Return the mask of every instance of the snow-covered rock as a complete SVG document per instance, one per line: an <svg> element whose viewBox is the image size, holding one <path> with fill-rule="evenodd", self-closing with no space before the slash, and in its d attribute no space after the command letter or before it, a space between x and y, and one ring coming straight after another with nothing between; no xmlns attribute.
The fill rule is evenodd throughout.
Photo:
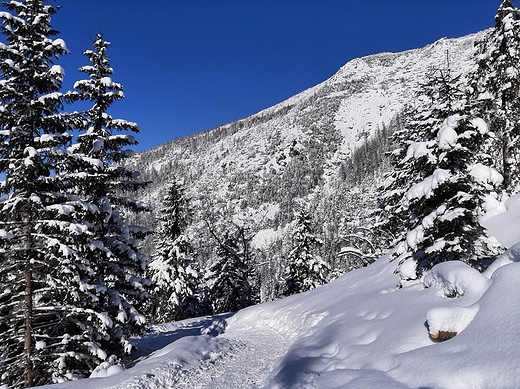
<svg viewBox="0 0 520 389"><path fill-rule="evenodd" d="M491 282L484 275L460 261L451 261L440 263L433 267L424 277L423 284L428 288L437 288L443 296L452 298L466 296L478 299L489 286Z"/></svg>
<svg viewBox="0 0 520 389"><path fill-rule="evenodd" d="M479 306L475 304L469 307L437 307L429 310L426 315L430 336L435 339L438 339L442 333L450 333L454 336L464 330L470 322L471 322L478 311Z"/></svg>

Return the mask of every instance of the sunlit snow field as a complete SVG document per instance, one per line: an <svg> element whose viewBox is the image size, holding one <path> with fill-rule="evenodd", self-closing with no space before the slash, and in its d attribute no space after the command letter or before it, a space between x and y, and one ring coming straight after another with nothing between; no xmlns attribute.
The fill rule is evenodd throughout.
<svg viewBox="0 0 520 389"><path fill-rule="evenodd" d="M236 313L155 326L150 334L136 341L140 349L138 362L123 370L118 366L103 366L94 374L102 377L54 385L53 388L353 388L468 388L520 388L520 352L518 348L520 300L520 263L515 263L520 257L520 245L514 246L513 242L520 242L519 196L489 210L485 223L497 237L511 248L483 275L459 262L441 263L419 281L412 282L399 289L397 276L392 273L396 265L384 257L368 267L348 273L330 284L306 293L248 308ZM455 337L443 342L433 341L429 335L438 331L458 332Z"/></svg>

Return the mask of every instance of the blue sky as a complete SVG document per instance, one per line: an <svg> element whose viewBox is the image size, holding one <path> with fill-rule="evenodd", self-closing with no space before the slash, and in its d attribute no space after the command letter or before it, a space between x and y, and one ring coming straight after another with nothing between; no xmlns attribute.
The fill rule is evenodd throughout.
<svg viewBox="0 0 520 389"><path fill-rule="evenodd" d="M91 41L99 31L112 43L108 53L115 72L113 80L124 84L126 98L115 103L110 113L115 117L137 122L141 128L137 150L149 149L179 137L214 128L219 125L248 116L284 100L329 78L343 65L353 58L385 51L395 52L424 46L442 37L458 37L493 26L493 19L500 0L286 0L57 0L50 3L62 7L52 22L72 53L58 61L66 70L65 87L70 88L82 75L75 70L88 62L81 52L91 47Z"/></svg>

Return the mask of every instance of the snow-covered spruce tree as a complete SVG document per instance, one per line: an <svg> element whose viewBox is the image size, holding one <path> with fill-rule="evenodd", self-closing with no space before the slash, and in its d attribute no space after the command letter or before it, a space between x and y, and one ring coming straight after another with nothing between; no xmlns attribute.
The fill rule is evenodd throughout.
<svg viewBox="0 0 520 389"><path fill-rule="evenodd" d="M27 0L4 3L7 11L0 14L2 32L8 42L0 44L0 170L3 177L0 186L2 200L0 206L0 383L15 388L39 385L77 376L89 362L82 359L95 345L79 341L70 349L67 340L83 332L84 312L76 311L76 303L85 296L80 284L87 267L79 263L75 248L86 243L85 236L86 226L78 221L77 213L82 203L68 193L68 155L64 150L73 137L67 132L75 124L62 114L63 95L59 93L64 71L53 61L67 52L64 40L54 38L58 33L51 28L50 19L57 9L44 4L44 0Z"/></svg>
<svg viewBox="0 0 520 389"><path fill-rule="evenodd" d="M293 248L289 253L287 259L287 265L284 276L284 281L285 287L282 295L287 296L311 290L323 285L329 281L330 268L324 260L320 258L317 252L322 243L313 233L311 227L311 219L309 213L305 210L301 208L296 211L295 219L296 221L296 228L293 235Z"/></svg>
<svg viewBox="0 0 520 389"><path fill-rule="evenodd" d="M484 262L496 254L494 243L479 221L483 211L483 203L488 195L495 194L502 181L501 175L490 166L491 162L489 155L485 153L486 145L491 135L485 122L480 118L455 114L445 119L441 125L437 127L437 138L425 149L435 169L420 182L410 186L404 197L409 212L410 228L401 246L403 251L399 258L400 264L399 272L402 279L414 278L438 263L451 260L460 260L479 270L486 266Z"/></svg>
<svg viewBox="0 0 520 389"><path fill-rule="evenodd" d="M208 288L208 294L207 298L213 314L228 312L235 312L239 310L258 303L258 294L251 281L254 276L254 271L252 265L254 254L250 246L251 237L245 227L235 225L233 228L227 229L218 237L216 231L210 230L217 243L216 256L205 277Z"/></svg>
<svg viewBox="0 0 520 389"><path fill-rule="evenodd" d="M190 206L183 187L177 181L169 186L161 208L158 213L159 228L154 239L155 247L149 267L150 278L154 284L154 291L150 308L150 314L154 322L161 322L177 320L198 316L200 313L198 300L199 292L199 273L195 268L193 247L185 233L186 228L192 217Z"/></svg>
<svg viewBox="0 0 520 389"><path fill-rule="evenodd" d="M96 345L103 351L103 356L115 355L118 359L133 349L128 339L143 328L145 320L140 311L149 297L147 287L150 283L144 276L148 259L139 249L140 240L148 234L148 230L142 227L129 225L126 220L129 213L137 213L151 210L150 206L129 196L146 185L138 172L123 166L122 162L134 153L125 147L137 144L135 137L124 132L139 132L137 124L121 119L113 119L108 111L111 105L124 97L122 85L111 80L112 70L106 52L109 43L99 34L93 42L94 50L88 50L84 52L91 64L79 69L90 77L75 83L75 91L68 94L72 99L92 102L92 107L81 113L84 128L77 138L77 143L68 148L76 157L68 167L74 192L87 206L83 219L89 230L89 248L83 252L83 260L92 269L91 278L85 286L96 299L90 310L104 317L103 325L93 330Z"/></svg>
<svg viewBox="0 0 520 389"><path fill-rule="evenodd" d="M436 73L420 91L424 95L420 108L409 123L411 139L402 138L400 150L394 155L402 157L396 162L397 170L393 175L394 179L387 188L386 198L392 200L386 204L395 214L390 220L400 227L396 248L391 255L399 260L398 271L402 279L414 278L438 263L449 260L459 259L477 268L482 268L484 260L493 254L486 247L490 241L485 231L478 221L485 197L495 191L500 176L491 166L488 150L491 134L483 120L466 114L468 107L458 78L446 71ZM482 172L489 173L489 182L482 176Z"/></svg>
<svg viewBox="0 0 520 389"><path fill-rule="evenodd" d="M496 160L497 168L504 178L503 185L504 190L510 194L520 190L520 45L520 11L513 4L511 0L503 0L498 9L495 19L495 26L481 42L477 43L478 47L476 54L477 66L470 78L470 93L476 109L476 114L484 119L489 125L491 131L496 135L493 154Z"/></svg>
<svg viewBox="0 0 520 389"><path fill-rule="evenodd" d="M409 212L407 208L407 202L403 200L408 187L419 182L432 173L435 167L435 161L428 149L435 143L436 129L448 116L464 112L464 95L460 77L454 77L449 69L434 69L429 72L426 82L419 86L415 107L406 107L400 116L399 125L391 137L396 148L391 154L392 171L387 175L383 184L380 188L381 194L379 221L376 227L383 230L387 234L394 237L394 245L401 241L410 227Z"/></svg>

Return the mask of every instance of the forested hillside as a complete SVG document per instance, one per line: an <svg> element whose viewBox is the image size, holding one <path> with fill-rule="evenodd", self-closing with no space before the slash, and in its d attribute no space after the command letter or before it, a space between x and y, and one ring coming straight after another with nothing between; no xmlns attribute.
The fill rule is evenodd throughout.
<svg viewBox="0 0 520 389"><path fill-rule="evenodd" d="M433 71L450 67L454 73L467 73L474 63L474 44L484 33L457 39L443 39L425 48L398 53L383 53L353 60L344 66L328 80L256 115L192 136L180 139L137 155L131 162L151 183L141 198L156 205L155 217L159 217L161 202L170 183L181 183L193 214L185 230L196 252L194 259L201 268L216 261L220 236L244 233L248 236L240 250L250 251L252 287L258 289L260 301L283 296L290 255L298 245L295 234L299 227L297 214L304 213L308 219L306 233L316 238L315 244L308 249L327 266L318 267L323 279L329 280L352 269L365 265L382 253L392 242L393 238L373 228L378 222L376 211L380 197L377 189L383 182L385 173L390 170L388 152L393 149L391 134L400 130L404 119L417 103L417 94ZM147 216L143 222L153 228L155 222ZM149 241L146 249L153 253L154 243Z"/></svg>

